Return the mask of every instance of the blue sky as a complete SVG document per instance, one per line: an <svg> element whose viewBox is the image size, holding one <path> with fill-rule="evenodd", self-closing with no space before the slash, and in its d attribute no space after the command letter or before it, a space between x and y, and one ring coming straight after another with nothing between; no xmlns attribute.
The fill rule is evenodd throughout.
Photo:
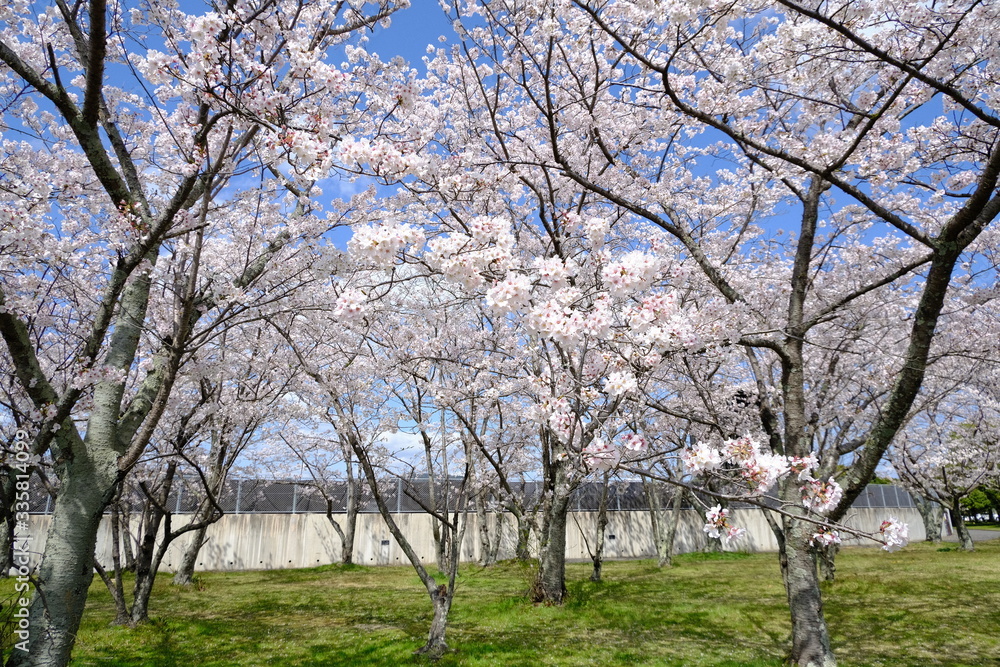
<svg viewBox="0 0 1000 667"><path fill-rule="evenodd" d="M384 59L399 55L405 59L422 74L423 70L421 60L426 54L428 44L439 45L438 37L444 35L451 38L454 34L450 21L438 4L437 0L411 0L411 6L393 15L391 26L387 29L379 28L371 35L367 50L377 53Z"/></svg>

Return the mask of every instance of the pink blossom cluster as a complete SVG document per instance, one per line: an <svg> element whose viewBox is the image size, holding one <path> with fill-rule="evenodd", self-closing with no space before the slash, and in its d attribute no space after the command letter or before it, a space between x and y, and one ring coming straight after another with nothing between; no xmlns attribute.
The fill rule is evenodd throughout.
<svg viewBox="0 0 1000 667"><path fill-rule="evenodd" d="M833 509L840 501L843 495L843 490L835 480L821 481L810 478L802 487L802 493L803 505L807 508L819 513L825 513Z"/></svg>
<svg viewBox="0 0 1000 667"><path fill-rule="evenodd" d="M705 442L698 442L694 446L685 448L681 455L681 459L687 472L694 474L704 471L712 470L718 468L722 463L722 458L720 452L714 447Z"/></svg>
<svg viewBox="0 0 1000 667"><path fill-rule="evenodd" d="M504 279L495 283L486 293L486 302L489 307L497 312L506 313L513 312L526 307L530 304L532 282L528 276L512 273L508 273Z"/></svg>
<svg viewBox="0 0 1000 667"><path fill-rule="evenodd" d="M751 495L760 495L764 493L789 471L788 460L783 456L762 452L758 443L748 436L725 441L722 448L725 460L736 465L740 466L740 475L748 486Z"/></svg>
<svg viewBox="0 0 1000 667"><path fill-rule="evenodd" d="M102 364L89 368L82 369L70 382L71 387L75 389L84 389L92 385L103 382L118 383L124 383L126 378L126 374L124 370L114 368Z"/></svg>
<svg viewBox="0 0 1000 667"><path fill-rule="evenodd" d="M630 372L626 371L617 371L608 375L605 381L604 386L605 391L613 397L625 396L638 390L638 385L636 377Z"/></svg>
<svg viewBox="0 0 1000 667"><path fill-rule="evenodd" d="M408 81L397 86L393 94L393 101L399 108L408 110L413 108L419 92L418 88L414 82Z"/></svg>
<svg viewBox="0 0 1000 667"><path fill-rule="evenodd" d="M660 264L655 256L639 251L631 251L617 261L606 264L602 271L602 278L612 295L621 296L648 288L658 275Z"/></svg>
<svg viewBox="0 0 1000 667"><path fill-rule="evenodd" d="M544 301L536 305L528 314L526 324L529 329L535 333L564 345L573 345L579 338L585 322L584 314L565 305L558 298L552 298Z"/></svg>
<svg viewBox="0 0 1000 667"><path fill-rule="evenodd" d="M439 236L428 243L427 261L434 268L440 271L447 279L461 284L467 289L472 290L480 287L484 282L483 274L488 271L506 271L510 265L515 241L508 222L499 218L489 218L484 216L474 219L469 226L470 235L456 232L445 236Z"/></svg>
<svg viewBox="0 0 1000 667"><path fill-rule="evenodd" d="M338 154L340 161L347 166L368 164L372 170L380 175L397 177L413 174L419 174L426 164L426 159L391 142L384 140L370 141L364 138L358 139L347 137L340 144Z"/></svg>
<svg viewBox="0 0 1000 667"><path fill-rule="evenodd" d="M817 546L830 546L841 543L841 538L838 531L825 527L819 527L816 533L811 536L810 543Z"/></svg>
<svg viewBox="0 0 1000 667"><path fill-rule="evenodd" d="M648 446L646 439L637 433L630 433L623 436L621 440L623 445L627 450L635 452L641 452L646 450Z"/></svg>
<svg viewBox="0 0 1000 667"><path fill-rule="evenodd" d="M706 523L703 529L706 534L712 538L721 539L726 546L742 538L747 533L745 529L731 524L729 518L729 510L721 508L721 505L716 505L706 513Z"/></svg>
<svg viewBox="0 0 1000 667"><path fill-rule="evenodd" d="M616 467L620 461L621 457L620 451L611 444L604 440L599 438L594 438L582 451L584 461L588 468L594 470L610 470Z"/></svg>
<svg viewBox="0 0 1000 667"><path fill-rule="evenodd" d="M789 464L790 471L798 476L799 481L808 481L813 479L811 473L818 466L818 461L814 455L810 454L809 456L803 457L790 457Z"/></svg>
<svg viewBox="0 0 1000 667"><path fill-rule="evenodd" d="M882 549L892 552L904 547L908 544L908 525L901 522L895 517L890 517L881 523L880 531L885 541Z"/></svg>
<svg viewBox="0 0 1000 667"><path fill-rule="evenodd" d="M348 251L359 260L370 262L381 268L388 268L394 264L399 253L407 246L418 247L422 245L424 239L423 232L417 227L407 224L398 224L387 223L357 228L348 244Z"/></svg>
<svg viewBox="0 0 1000 667"><path fill-rule="evenodd" d="M793 470L799 474L799 479L810 483L814 482L808 473L815 467L815 458L811 456L802 458L782 456L761 451L759 443L747 436L725 441L720 449L705 442L700 442L684 450L681 454L681 460L688 472L693 474L718 468L725 462L738 467L740 477L748 487L749 495L758 496L763 494L785 475ZM835 504L839 499L839 486L827 488L824 482L822 498L816 497L813 501L824 507L827 500Z"/></svg>
<svg viewBox="0 0 1000 667"><path fill-rule="evenodd" d="M337 319L347 322L355 322L361 320L366 310L367 299L363 293L355 289L345 289L336 300L333 313Z"/></svg>

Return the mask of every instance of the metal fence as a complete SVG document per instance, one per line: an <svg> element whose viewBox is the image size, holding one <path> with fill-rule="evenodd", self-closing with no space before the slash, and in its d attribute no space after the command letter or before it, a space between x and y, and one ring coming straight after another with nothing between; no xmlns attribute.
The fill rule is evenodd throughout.
<svg viewBox="0 0 1000 667"><path fill-rule="evenodd" d="M312 482L249 480L228 480L217 499L220 507L227 513L326 513L329 497L333 513L346 512L348 492L346 483L327 484L322 493ZM416 513L432 505L430 483L426 480L398 480L385 481L379 488L389 510L398 513ZM608 487L607 508L612 511L648 511L649 507L642 482L638 480L612 481ZM871 484L866 487L853 505L858 508L903 508L916 507L914 501L904 489L895 486ZM205 497L193 480L184 480L168 498L166 508L176 513L193 513ZM596 511L600 507L601 483L589 482L581 485L572 493L570 511ZM42 486L31 487L30 513L45 514L52 512L53 499ZM538 501L541 489L539 482L527 481L512 489L523 499L524 506L531 507ZM376 513L378 509L371 492L365 484L359 484L359 510L364 513ZM144 497L137 488L126 494L126 501L131 509L139 511L144 503ZM448 487L449 511L458 510L459 482L452 480ZM441 508L445 492L444 485L439 483L434 488L435 503ZM744 506L738 503L731 503L732 507ZM691 503L685 503L684 508L691 508Z"/></svg>

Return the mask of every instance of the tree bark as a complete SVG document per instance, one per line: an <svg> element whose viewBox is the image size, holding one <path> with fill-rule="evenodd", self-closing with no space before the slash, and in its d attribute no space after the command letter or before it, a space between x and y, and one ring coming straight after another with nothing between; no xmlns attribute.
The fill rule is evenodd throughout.
<svg viewBox="0 0 1000 667"><path fill-rule="evenodd" d="M915 504L921 516L925 529L925 541L936 543L940 542L942 538L944 513L944 509L942 505L932 500L919 495L914 494L913 497Z"/></svg>
<svg viewBox="0 0 1000 667"><path fill-rule="evenodd" d="M193 531L193 536L182 557L180 565L172 580L173 585L189 586L193 584L193 577L198 557L201 549L206 542L207 526Z"/></svg>
<svg viewBox="0 0 1000 667"><path fill-rule="evenodd" d="M36 591L30 608L29 623L31 632L28 652L14 651L7 663L8 667L62 667L68 663L82 617L88 591L94 575L94 549L102 513L110 501L118 481L117 461L112 451L102 450L92 453L82 449L70 460L65 462L62 487L55 500L44 552L36 578Z"/></svg>
<svg viewBox="0 0 1000 667"><path fill-rule="evenodd" d="M836 544L820 546L814 547L817 555L821 574L824 581L831 582L835 580L836 572L836 556L838 555L840 546Z"/></svg>
<svg viewBox="0 0 1000 667"><path fill-rule="evenodd" d="M601 493L596 527L595 546L592 555L593 566L590 580L594 582L601 582L605 543L605 532L608 524L607 503L609 479L608 471L603 476Z"/></svg>
<svg viewBox="0 0 1000 667"><path fill-rule="evenodd" d="M836 661L831 649L829 636L822 606L815 553L809 544L808 525L792 517L784 517L784 537L780 557L792 622L792 662L801 667L835 667Z"/></svg>
<svg viewBox="0 0 1000 667"><path fill-rule="evenodd" d="M565 464L561 462L554 465L554 483L551 487L551 496L544 510L542 529L540 539L539 567L532 593L533 602L549 604L562 604L566 596L565 575L565 557L567 518L571 491Z"/></svg>
<svg viewBox="0 0 1000 667"><path fill-rule="evenodd" d="M665 487L661 484L643 478L643 488L650 510L650 515L654 544L657 554L658 567L672 567L673 549L685 494L683 489L674 489L671 494L671 504L670 513L668 517L662 507L662 493Z"/></svg>
<svg viewBox="0 0 1000 667"><path fill-rule="evenodd" d="M431 596L434 613L426 644L415 652L421 654L433 660L439 659L448 649L446 640L447 621L453 595L449 594L447 585L441 585Z"/></svg>
<svg viewBox="0 0 1000 667"><path fill-rule="evenodd" d="M968 551L974 551L974 544L966 524L961 510L960 499L955 498L949 512L951 519L962 549Z"/></svg>
<svg viewBox="0 0 1000 667"><path fill-rule="evenodd" d="M490 520L490 513L487 512L483 489L474 497L474 503L478 524L480 547L479 565L483 567L492 566L496 561L496 551L493 543L499 541L499 531L501 524L498 519L495 529L491 531Z"/></svg>

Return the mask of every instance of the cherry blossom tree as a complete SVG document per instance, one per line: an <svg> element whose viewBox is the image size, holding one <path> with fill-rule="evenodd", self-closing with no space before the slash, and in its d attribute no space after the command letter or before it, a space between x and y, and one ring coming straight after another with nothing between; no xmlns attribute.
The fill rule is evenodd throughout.
<svg viewBox="0 0 1000 667"><path fill-rule="evenodd" d="M997 21L996 8L977 2L899 6L882 2L825 3L816 8L793 2L610 2L512 1L456 3L453 13L464 25L461 45L438 51L431 67L458 105L474 108L451 122L480 125L463 136L479 136L486 145L468 164L482 164L488 156L516 174L543 173L550 183L569 181L615 209L614 219L641 220L662 230L668 239L649 256L653 264L673 256L716 295L722 328L714 338L740 347L759 387L754 401L765 440L732 440L721 450L705 441L692 454L698 466L735 465L750 492L777 483L785 512L774 524L792 617L792 658L800 665L833 665L815 566L815 542L835 542L836 535L811 523L839 519L864 487L905 419L924 378L934 336L954 274L967 274L971 259L995 242L998 164L995 58L986 27ZM883 393L869 398L874 417L820 461L808 403L825 386L810 360L830 329L847 328L851 314L880 303L897 304L909 325L904 338L872 360L889 380ZM630 265L617 284L631 295L648 287L639 263ZM796 233L780 237L763 225L784 225L794 218ZM882 533L891 548L901 537L901 528L891 522ZM522 302L526 291L508 278L503 292ZM539 201L540 227L561 232ZM845 475L833 481L833 465L846 456ZM713 515L720 530L728 520L720 508ZM555 318L545 335L562 333Z"/></svg>
<svg viewBox="0 0 1000 667"><path fill-rule="evenodd" d="M962 387L931 402L913 417L892 447L891 458L894 468L906 487L923 498L940 504L947 508L963 549L973 551L974 545L963 518L961 501L976 489L1000 479L1000 405L994 392L977 390L974 385ZM994 374L983 373L981 385L996 388Z"/></svg>
<svg viewBox="0 0 1000 667"><path fill-rule="evenodd" d="M296 251L302 238L317 238L340 220L322 216L309 199L333 166L333 147L347 135L363 136L396 107L394 69L372 61L362 49L346 43L352 34L388 18L397 5L375 2L368 12L336 1L236 2L191 15L171 4L153 4L131 11L103 0L73 5L57 0L45 7L12 4L4 8L0 40L4 105L2 241L5 259L0 297L0 332L19 383L41 417L32 424L33 453L50 454L60 486L30 614L30 652L15 651L9 665L66 665L90 584L97 527L122 473L141 457L167 405L174 379L193 339L253 308L273 308L295 283ZM332 48L348 61L344 69L327 63ZM263 279L276 257L284 279Z"/></svg>

